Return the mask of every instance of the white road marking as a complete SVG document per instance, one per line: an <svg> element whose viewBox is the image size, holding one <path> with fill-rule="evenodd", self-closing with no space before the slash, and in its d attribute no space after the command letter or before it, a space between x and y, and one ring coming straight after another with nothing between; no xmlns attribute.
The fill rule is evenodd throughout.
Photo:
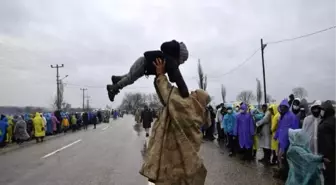
<svg viewBox="0 0 336 185"><path fill-rule="evenodd" d="M73 145L82 141L83 140L79 139L78 140L69 144L65 146L50 153L46 155L41 158L42 159L49 157L67 148Z"/></svg>
<svg viewBox="0 0 336 185"><path fill-rule="evenodd" d="M105 127L101 130L105 130L110 127L108 126Z"/></svg>
<svg viewBox="0 0 336 185"><path fill-rule="evenodd" d="M148 185L156 185L154 183L150 182L148 182Z"/></svg>

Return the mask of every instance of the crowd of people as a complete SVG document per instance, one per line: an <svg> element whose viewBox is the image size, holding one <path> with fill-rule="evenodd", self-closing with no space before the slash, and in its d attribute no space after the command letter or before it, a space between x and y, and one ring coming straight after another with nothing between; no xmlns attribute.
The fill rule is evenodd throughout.
<svg viewBox="0 0 336 185"><path fill-rule="evenodd" d="M0 147L4 147L9 144L15 142L18 144L35 139L37 143L43 142L46 136L55 135L62 133L67 133L70 129L70 131L74 132L81 129L88 130L88 125L92 125L95 130L98 123L109 121L110 113L109 111L94 111L78 113L71 113L56 111L52 113L39 113L31 114L27 113L23 115L1 115L0 122Z"/></svg>
<svg viewBox="0 0 336 185"><path fill-rule="evenodd" d="M335 185L335 110L330 100L323 102L317 100L309 109L307 104L290 94L289 99L284 99L280 104L262 105L260 110L252 105L241 102L235 105L223 104L218 105L215 110L210 106L208 109L211 122L211 126L202 127L203 136L205 140L214 140L216 135L220 144L224 144L229 149L229 156L233 156L240 154L242 160L249 161L255 160L258 148L262 148L263 158L257 160L267 166L276 165L274 176L281 179L286 180L286 184L300 185L309 184L316 185L318 184Z"/></svg>

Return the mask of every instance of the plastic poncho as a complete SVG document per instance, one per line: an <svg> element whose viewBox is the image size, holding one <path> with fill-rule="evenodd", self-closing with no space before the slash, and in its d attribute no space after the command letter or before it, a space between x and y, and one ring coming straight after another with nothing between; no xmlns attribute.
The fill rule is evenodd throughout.
<svg viewBox="0 0 336 185"><path fill-rule="evenodd" d="M282 115L280 116L279 120L278 127L274 136L274 140L275 138L278 142L279 140L279 148L281 152L285 152L289 144L288 133L288 129L292 128L293 129L298 129L299 127L299 121L294 113L290 111L289 111ZM283 105L289 107L288 101L289 100L285 99L281 102L280 106Z"/></svg>
<svg viewBox="0 0 336 185"><path fill-rule="evenodd" d="M69 127L69 121L65 116L62 121L62 127L65 128Z"/></svg>
<svg viewBox="0 0 336 185"><path fill-rule="evenodd" d="M238 137L240 147L242 148L246 148L247 149L252 148L253 144L254 127L254 123L253 118L251 114L247 112L247 108L246 104L244 104L240 107L243 111L243 112L237 115L236 118L236 124L234 130L234 135Z"/></svg>
<svg viewBox="0 0 336 185"><path fill-rule="evenodd" d="M317 136L318 130L318 126L321 120L320 117L315 117L312 115L310 115L306 117L303 122L303 126L302 130L309 136L309 147L311 151L315 154L318 154ZM321 106L322 102L318 100L312 105L312 107L317 106Z"/></svg>
<svg viewBox="0 0 336 185"><path fill-rule="evenodd" d="M34 119L33 117L33 121L34 133L35 137L44 137L45 135L45 131L44 122L41 116L40 117L40 113L36 113Z"/></svg>
<svg viewBox="0 0 336 185"><path fill-rule="evenodd" d="M14 127L14 123L13 118L12 116L7 116L8 123L7 132L6 142L9 143L13 142L12 141Z"/></svg>
<svg viewBox="0 0 336 185"><path fill-rule="evenodd" d="M262 120L262 119L265 115L264 113L256 109L252 109L251 112L255 123L261 120ZM255 128L255 135L253 137L253 150L257 150L259 147L259 140L257 132L259 133L260 132L259 130L261 129Z"/></svg>
<svg viewBox="0 0 336 185"><path fill-rule="evenodd" d="M8 125L8 121L6 117L3 117L2 121L1 119L0 122L0 143L2 143L6 137Z"/></svg>
<svg viewBox="0 0 336 185"><path fill-rule="evenodd" d="M72 115L71 118L71 125L76 125L77 124L77 120L75 115Z"/></svg>
<svg viewBox="0 0 336 185"><path fill-rule="evenodd" d="M222 127L224 128L224 132L227 134L232 135L234 134L234 130L236 122L236 114L233 112L225 114L222 122Z"/></svg>
<svg viewBox="0 0 336 185"><path fill-rule="evenodd" d="M53 131L54 132L58 131L57 130L57 125L60 124L60 123L54 113L52 113L51 116Z"/></svg>
<svg viewBox="0 0 336 185"><path fill-rule="evenodd" d="M322 164L322 156L312 154L308 146L309 144L309 136L304 132L300 129L295 130L289 129L288 133L289 137L290 145L287 152L287 159L289 166L289 170L288 177L286 181L286 185L322 185L320 177L321 173L319 166Z"/></svg>
<svg viewBox="0 0 336 185"><path fill-rule="evenodd" d="M52 122L51 115L50 113L46 113L44 116L46 120L46 131L48 134L52 134L53 132L53 126Z"/></svg>
<svg viewBox="0 0 336 185"><path fill-rule="evenodd" d="M275 151L278 151L278 141L274 139L275 133L277 129L280 115L278 111L278 105L274 104L272 104L271 106L270 104L270 109L274 110L273 111L271 123L271 131L272 135L271 144L271 149Z"/></svg>
<svg viewBox="0 0 336 185"><path fill-rule="evenodd" d="M23 117L19 116L16 121L15 127L14 129L14 133L15 139L24 141L30 138L29 134L27 132L27 127L26 122L21 118Z"/></svg>
<svg viewBox="0 0 336 185"><path fill-rule="evenodd" d="M156 90L161 103L165 105L159 117L153 126L152 133L148 143L148 147L145 160L139 173L152 181L156 185L204 185L207 172L199 153L202 141L202 135L200 131L200 126L204 124L208 118L206 111L206 105L211 101L209 96L204 90L197 90L186 98L182 98L179 92L178 88L172 86L165 75L161 75L156 78L155 83Z"/></svg>

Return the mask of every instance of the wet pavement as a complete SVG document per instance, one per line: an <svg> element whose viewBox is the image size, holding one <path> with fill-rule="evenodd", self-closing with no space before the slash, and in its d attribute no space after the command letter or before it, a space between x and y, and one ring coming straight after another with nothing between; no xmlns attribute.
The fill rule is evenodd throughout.
<svg viewBox="0 0 336 185"><path fill-rule="evenodd" d="M13 146L15 149L4 152L0 153L0 185L21 185L25 184L40 185L147 185L148 183L146 179L138 173L143 160L145 139L143 132L136 132L133 126L134 124L133 117L125 115L123 119L113 120L108 124L100 124L95 130L91 128L87 131L81 131L74 133L69 133L63 136L54 137L41 144L27 144L21 147ZM235 158L230 158L225 150L220 149L216 142L206 142L202 144L201 153L208 171L206 185L222 185L226 184L235 185L264 185L281 184L273 178L269 168L264 168L261 164L251 163L244 163Z"/></svg>

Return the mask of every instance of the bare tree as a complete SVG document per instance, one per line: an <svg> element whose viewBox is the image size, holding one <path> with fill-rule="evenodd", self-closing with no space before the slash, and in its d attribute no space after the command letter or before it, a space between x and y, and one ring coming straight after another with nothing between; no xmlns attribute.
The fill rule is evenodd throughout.
<svg viewBox="0 0 336 185"><path fill-rule="evenodd" d="M221 88L221 94L223 103L226 103L226 89L224 85L222 83Z"/></svg>
<svg viewBox="0 0 336 185"><path fill-rule="evenodd" d="M150 107L154 109L158 109L162 107L162 105L157 94L155 93L149 94L150 98L151 97L148 104L149 104Z"/></svg>
<svg viewBox="0 0 336 185"><path fill-rule="evenodd" d="M59 86L59 101L57 98L57 93L55 96L53 100L53 107L56 111L58 102L58 100L61 106L61 109L64 109L68 107L68 103L66 101L65 103L64 96L64 88L65 84L62 81L61 79L59 82L60 83ZM71 106L69 103L70 107L71 109Z"/></svg>
<svg viewBox="0 0 336 185"><path fill-rule="evenodd" d="M198 68L199 84L199 88L205 90L206 90L207 84L207 77L204 73L201 65L200 59L198 59Z"/></svg>
<svg viewBox="0 0 336 185"><path fill-rule="evenodd" d="M306 98L308 97L308 93L306 89L302 87L296 87L292 89L292 91L294 95L296 98L300 98L301 99Z"/></svg>
<svg viewBox="0 0 336 185"><path fill-rule="evenodd" d="M261 103L263 94L260 80L257 78L256 81L257 81L256 94L256 99L258 103L258 107L260 108L261 107Z"/></svg>
<svg viewBox="0 0 336 185"><path fill-rule="evenodd" d="M251 101L255 100L256 98L254 94L253 95L253 91L247 90L241 92L237 95L236 99L237 101L241 101L248 104L252 102Z"/></svg>
<svg viewBox="0 0 336 185"><path fill-rule="evenodd" d="M139 108L143 108L146 105L150 106L150 108L152 108L156 109L161 107L161 103L156 93L148 94L141 93L137 92L139 93L127 93L125 94L121 104L119 107L121 109L125 110L129 110L133 111Z"/></svg>

